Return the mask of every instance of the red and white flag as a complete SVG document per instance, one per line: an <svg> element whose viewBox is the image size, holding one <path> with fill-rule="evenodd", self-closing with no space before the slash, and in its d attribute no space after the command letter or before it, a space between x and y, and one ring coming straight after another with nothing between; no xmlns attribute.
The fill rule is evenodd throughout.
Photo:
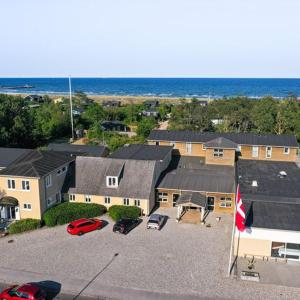
<svg viewBox="0 0 300 300"><path fill-rule="evenodd" d="M246 227L245 226L245 208L242 202L239 185L237 186L236 201L236 213L235 220L237 229L242 232L244 231Z"/></svg>

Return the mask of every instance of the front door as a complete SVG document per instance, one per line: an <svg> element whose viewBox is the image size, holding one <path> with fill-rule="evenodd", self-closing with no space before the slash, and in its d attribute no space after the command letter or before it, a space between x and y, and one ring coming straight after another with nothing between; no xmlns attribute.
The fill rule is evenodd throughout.
<svg viewBox="0 0 300 300"><path fill-rule="evenodd" d="M214 209L214 205L215 207L214 202L215 198L213 197L208 197L207 200L207 208L209 211L213 211Z"/></svg>
<svg viewBox="0 0 300 300"><path fill-rule="evenodd" d="M176 205L177 200L178 200L180 195L178 194L173 194L173 207L177 206Z"/></svg>
<svg viewBox="0 0 300 300"><path fill-rule="evenodd" d="M20 218L19 207L17 206L9 206L7 207L6 208L6 215L7 219L12 220L19 220Z"/></svg>

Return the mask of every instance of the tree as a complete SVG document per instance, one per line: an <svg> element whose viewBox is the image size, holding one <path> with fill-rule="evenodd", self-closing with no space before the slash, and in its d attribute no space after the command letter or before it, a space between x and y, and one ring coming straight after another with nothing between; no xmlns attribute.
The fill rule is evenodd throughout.
<svg viewBox="0 0 300 300"><path fill-rule="evenodd" d="M137 132L138 136L142 137L144 139L148 137L151 131L151 130L155 128L157 124L155 119L153 118L144 118L138 123Z"/></svg>
<svg viewBox="0 0 300 300"><path fill-rule="evenodd" d="M102 107L98 103L94 103L88 107L84 113L83 112L82 118L87 124L91 125L95 123L99 124L103 121L105 117L105 113Z"/></svg>

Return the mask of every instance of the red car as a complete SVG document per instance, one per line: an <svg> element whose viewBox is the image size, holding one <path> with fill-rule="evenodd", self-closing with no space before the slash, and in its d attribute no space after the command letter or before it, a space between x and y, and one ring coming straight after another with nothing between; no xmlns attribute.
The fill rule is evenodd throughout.
<svg viewBox="0 0 300 300"><path fill-rule="evenodd" d="M80 219L70 223L67 227L68 234L69 233L73 235L78 235L80 236L84 234L85 233L98 229L98 230L102 228L104 223L102 220L94 219Z"/></svg>
<svg viewBox="0 0 300 300"><path fill-rule="evenodd" d="M3 291L0 295L0 300L5 300L3 299L10 300L31 299L34 300L44 300L46 299L46 295L45 291L34 285L29 283L22 285L19 286L15 285L8 288Z"/></svg>

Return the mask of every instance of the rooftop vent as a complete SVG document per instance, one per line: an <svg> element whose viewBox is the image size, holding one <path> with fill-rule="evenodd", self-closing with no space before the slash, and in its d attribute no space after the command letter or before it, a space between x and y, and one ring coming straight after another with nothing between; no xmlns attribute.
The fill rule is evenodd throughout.
<svg viewBox="0 0 300 300"><path fill-rule="evenodd" d="M287 175L288 174L284 171L280 171L278 175L280 178L285 178Z"/></svg>
<svg viewBox="0 0 300 300"><path fill-rule="evenodd" d="M253 180L251 185L253 186L251 187L257 187L258 186L258 182L255 180Z"/></svg>

